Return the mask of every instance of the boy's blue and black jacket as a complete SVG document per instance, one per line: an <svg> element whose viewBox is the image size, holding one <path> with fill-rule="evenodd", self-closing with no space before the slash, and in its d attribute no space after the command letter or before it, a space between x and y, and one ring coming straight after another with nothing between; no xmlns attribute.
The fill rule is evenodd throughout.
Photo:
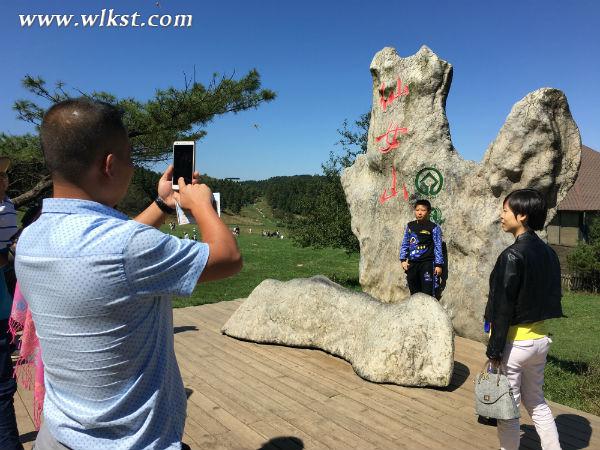
<svg viewBox="0 0 600 450"><path fill-rule="evenodd" d="M440 227L434 223L428 220L421 223L416 220L408 223L404 235L400 251L400 261L406 260L410 261L421 262L433 261L435 266L440 267L444 267L444 258L442 250L442 232Z"/></svg>

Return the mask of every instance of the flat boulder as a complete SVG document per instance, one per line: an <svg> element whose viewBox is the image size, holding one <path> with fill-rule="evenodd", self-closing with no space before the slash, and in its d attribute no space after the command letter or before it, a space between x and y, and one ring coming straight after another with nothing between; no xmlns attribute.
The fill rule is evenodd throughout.
<svg viewBox="0 0 600 450"><path fill-rule="evenodd" d="M367 294L348 290L324 277L317 276L309 279L296 279L285 282L266 280L256 287L222 328L222 333L235 338L260 343L319 349L348 361L359 376L369 381L410 386L429 386L444 387L449 385L453 371L454 357L454 333L451 321L443 308L434 298L424 294L415 294L404 302L393 304L380 302Z"/></svg>

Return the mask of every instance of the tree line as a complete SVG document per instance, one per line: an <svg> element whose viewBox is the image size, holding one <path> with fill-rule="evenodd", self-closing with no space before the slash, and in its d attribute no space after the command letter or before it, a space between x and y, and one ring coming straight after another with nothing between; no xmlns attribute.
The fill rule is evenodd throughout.
<svg viewBox="0 0 600 450"><path fill-rule="evenodd" d="M157 196L157 187L158 181L162 174L142 167L136 167L126 196L117 208L130 216L135 216L151 203ZM226 179L220 179L201 174L199 182L207 184L211 188L213 192L219 192L221 196L221 203L223 209L234 214L239 214L242 207L254 203L261 196L261 192L253 185L246 186L241 183Z"/></svg>

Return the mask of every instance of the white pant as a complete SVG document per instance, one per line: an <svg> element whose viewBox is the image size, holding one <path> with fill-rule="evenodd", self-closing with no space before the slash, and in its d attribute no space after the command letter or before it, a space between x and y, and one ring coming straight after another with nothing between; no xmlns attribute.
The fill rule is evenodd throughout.
<svg viewBox="0 0 600 450"><path fill-rule="evenodd" d="M504 349L503 364L517 404L523 403L532 419L544 450L560 450L559 438L555 422L550 409L545 401L543 392L544 368L551 341L547 336L539 339L509 342ZM497 430L502 450L518 450L520 442L520 427L518 418L510 420L498 420Z"/></svg>

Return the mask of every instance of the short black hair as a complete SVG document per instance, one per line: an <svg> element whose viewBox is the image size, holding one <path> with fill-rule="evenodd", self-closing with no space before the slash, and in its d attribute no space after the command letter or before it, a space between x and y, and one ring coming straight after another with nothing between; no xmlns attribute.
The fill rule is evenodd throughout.
<svg viewBox="0 0 600 450"><path fill-rule="evenodd" d="M424 206L427 208L428 212L430 212L432 208L431 204L428 200L424 199L420 199L416 201L414 205L414 209L416 209L417 206L422 205L420 206Z"/></svg>
<svg viewBox="0 0 600 450"><path fill-rule="evenodd" d="M503 205L507 204L511 210L515 215L519 214L527 216L526 225L531 229L539 231L543 229L547 215L547 205L545 200L541 193L534 189L519 189L508 194L504 200Z"/></svg>
<svg viewBox="0 0 600 450"><path fill-rule="evenodd" d="M109 152L112 152L127 139L127 131L122 120L123 113L120 109L108 103L82 97L57 102L44 115L40 129L40 138L46 166L53 176L57 175L66 180L77 184L81 178L93 165L97 161Z"/></svg>

